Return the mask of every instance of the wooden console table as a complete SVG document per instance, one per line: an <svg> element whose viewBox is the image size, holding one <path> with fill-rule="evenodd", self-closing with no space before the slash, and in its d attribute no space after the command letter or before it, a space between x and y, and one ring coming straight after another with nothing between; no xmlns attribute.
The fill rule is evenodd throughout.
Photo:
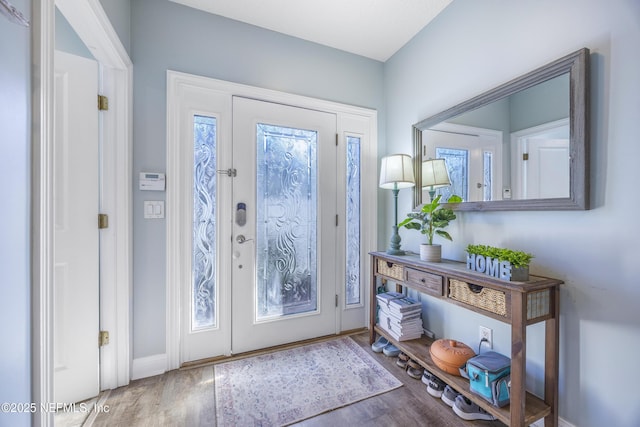
<svg viewBox="0 0 640 427"><path fill-rule="evenodd" d="M393 256L380 251L371 254L370 323L370 343L374 342L376 333L385 337L413 359L508 426L527 426L544 417L545 427L557 427L558 421L559 319L559 286L563 281L533 275L528 282L509 282L467 270L465 263L443 260L440 264L421 261L417 255ZM397 342L383 329L376 325L376 290L379 281L396 283L398 292L404 285L424 294L496 319L511 325L511 404L501 409L493 406L470 392L468 380L442 372L432 361L429 354L430 339L423 337L416 340ZM545 323L545 359L544 400L525 391L526 355L526 336L527 326L541 322ZM491 296L492 304L486 305L487 295Z"/></svg>

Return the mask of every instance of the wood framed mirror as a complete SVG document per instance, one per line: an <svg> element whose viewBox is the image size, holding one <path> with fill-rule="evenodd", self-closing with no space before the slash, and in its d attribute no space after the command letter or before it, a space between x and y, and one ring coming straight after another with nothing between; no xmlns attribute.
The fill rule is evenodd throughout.
<svg viewBox="0 0 640 427"><path fill-rule="evenodd" d="M423 188L422 173L423 161L433 158L445 158L451 179L451 186L437 189L445 201L449 194L458 194L465 201L455 206L455 210L476 211L526 210L589 210L589 50L584 48L413 125L415 187L414 192L414 207L418 207L429 198L428 187Z"/></svg>

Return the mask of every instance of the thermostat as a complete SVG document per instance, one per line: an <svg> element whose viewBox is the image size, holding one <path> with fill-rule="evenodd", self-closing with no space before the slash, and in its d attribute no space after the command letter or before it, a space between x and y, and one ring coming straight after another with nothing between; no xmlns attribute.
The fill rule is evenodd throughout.
<svg viewBox="0 0 640 427"><path fill-rule="evenodd" d="M165 191L165 173L155 173L141 172L139 176L139 189L149 191Z"/></svg>

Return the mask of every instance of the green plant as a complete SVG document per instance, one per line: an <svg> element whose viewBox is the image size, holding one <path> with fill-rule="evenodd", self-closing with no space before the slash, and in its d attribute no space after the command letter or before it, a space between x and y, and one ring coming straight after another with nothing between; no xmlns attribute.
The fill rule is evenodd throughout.
<svg viewBox="0 0 640 427"><path fill-rule="evenodd" d="M426 235L428 244L432 246L434 233L452 242L452 237L444 230L456 217L452 209L442 206L446 203L440 203L441 195L438 195L429 203L424 204L419 212L412 212L408 214L406 219L399 223L397 227L404 227L408 229L415 229ZM455 204L459 203L463 200L458 195L451 195L446 204Z"/></svg>
<svg viewBox="0 0 640 427"><path fill-rule="evenodd" d="M466 249L467 253L496 259L503 261L508 261L514 268L524 267L528 266L532 258L535 258L532 254L521 251L514 250L482 245L475 245L469 244Z"/></svg>

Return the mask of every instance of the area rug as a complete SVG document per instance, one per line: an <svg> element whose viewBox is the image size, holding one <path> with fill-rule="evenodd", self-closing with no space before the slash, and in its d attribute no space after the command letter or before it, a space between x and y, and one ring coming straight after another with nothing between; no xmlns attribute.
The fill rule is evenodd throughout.
<svg viewBox="0 0 640 427"><path fill-rule="evenodd" d="M378 363L352 339L347 337L220 364L215 365L215 394L217 423L219 427L236 426L279 426L291 424L314 416L400 387L402 383Z"/></svg>

